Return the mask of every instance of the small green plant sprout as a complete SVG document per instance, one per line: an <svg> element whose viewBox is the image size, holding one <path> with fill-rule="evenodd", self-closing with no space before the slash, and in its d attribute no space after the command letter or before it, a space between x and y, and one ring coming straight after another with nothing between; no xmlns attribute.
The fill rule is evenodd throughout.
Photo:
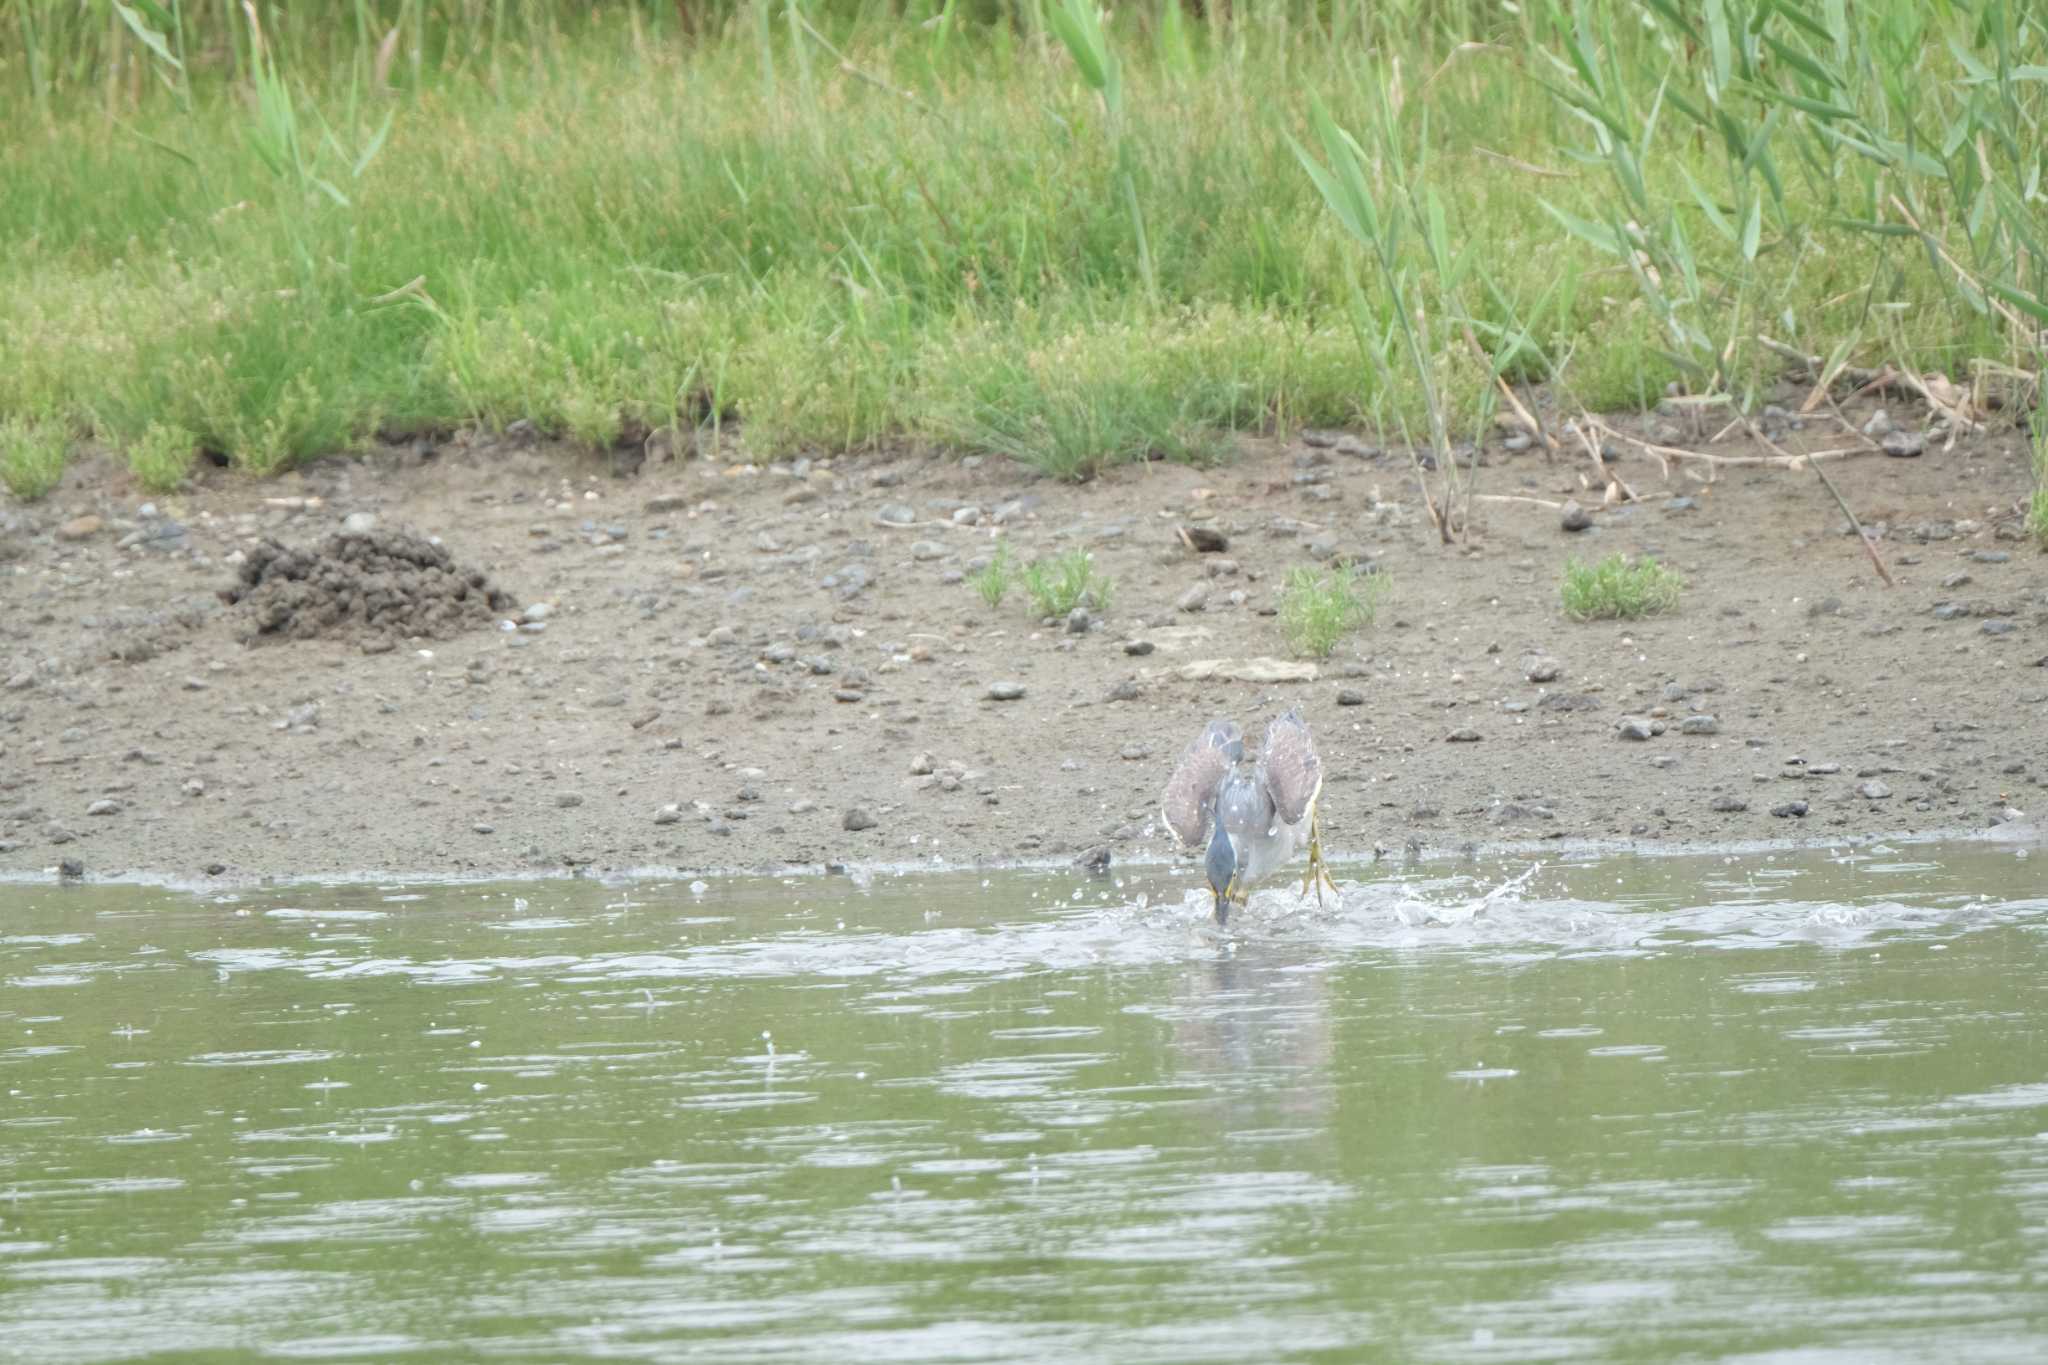
<svg viewBox="0 0 2048 1365"><path fill-rule="evenodd" d="M1097 573L1092 559L1085 550L1075 549L1050 559L1034 560L1022 570L1021 581L1038 617L1065 617L1085 601L1098 613L1107 611L1111 602L1113 585L1111 579Z"/></svg>
<svg viewBox="0 0 2048 1365"><path fill-rule="evenodd" d="M967 576L968 583L975 589L990 608L997 608L1009 589L1013 573L1013 567L1007 543L999 543L993 555L985 565Z"/></svg>
<svg viewBox="0 0 2048 1365"><path fill-rule="evenodd" d="M1349 631L1371 625L1390 587L1385 576L1348 565L1326 572L1300 566L1289 573L1280 597L1279 621L1291 645L1300 654L1327 658L1341 637Z"/></svg>
<svg viewBox="0 0 2048 1365"><path fill-rule="evenodd" d="M166 493L178 488L191 470L196 452L196 440L190 432L179 426L152 423L127 451L130 471L144 488L154 493Z"/></svg>
<svg viewBox="0 0 2048 1365"><path fill-rule="evenodd" d="M61 428L53 423L38 423L22 417L11 417L0 421L0 480L14 496L24 501L38 500L54 489L61 478L66 462L66 443Z"/></svg>
<svg viewBox="0 0 2048 1365"><path fill-rule="evenodd" d="M1561 587L1562 605L1567 616L1579 622L1600 619L1635 619L1676 609L1684 584L1680 576L1648 556L1634 561L1617 552L1590 565L1574 559L1566 564Z"/></svg>

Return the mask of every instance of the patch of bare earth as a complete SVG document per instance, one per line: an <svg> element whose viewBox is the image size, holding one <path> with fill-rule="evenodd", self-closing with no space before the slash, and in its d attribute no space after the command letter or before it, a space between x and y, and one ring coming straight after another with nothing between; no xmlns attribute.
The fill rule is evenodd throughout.
<svg viewBox="0 0 2048 1365"><path fill-rule="evenodd" d="M136 870L171 876L520 873L573 866L706 868L1073 856L1106 847L1112 863L1168 856L1155 802L1174 756L1211 714L1235 715L1255 734L1272 711L1301 702L1325 754L1324 841L1339 856L1566 838L1657 844L1980 828L2040 812L2048 746L2048 561L2017 532L2025 455L2010 437L1982 436L1904 459L1874 453L1828 466L1898 583L1886 589L1810 472L1729 465L1710 483L1632 452L1619 467L1639 501L1601 510L1573 463L1488 447L1479 489L1527 501L1480 501L1468 546L1444 549L1420 514L1406 460L1357 443L1257 443L1221 470L1144 465L1074 488L1000 462L868 457L751 468L651 463L629 480L563 452L462 437L405 460L325 461L280 481L212 485L152 506L110 467L85 465L45 504L0 506L0 871L30 872L78 858L92 875ZM1315 663L1292 658L1273 611L1286 570L1343 556L1376 567L1393 585L1379 623ZM1688 582L1679 611L1654 621L1570 624L1557 603L1563 562L1615 551L1658 554ZM1019 561L1084 548L1116 586L1102 618L1034 620L1017 590L992 609L961 578L1003 539ZM425 562L383 544L386 569L440 586L399 610L332 536L351 513L356 526L410 525L442 542ZM1595 508L1584 532L1559 528L1566 496Z"/></svg>

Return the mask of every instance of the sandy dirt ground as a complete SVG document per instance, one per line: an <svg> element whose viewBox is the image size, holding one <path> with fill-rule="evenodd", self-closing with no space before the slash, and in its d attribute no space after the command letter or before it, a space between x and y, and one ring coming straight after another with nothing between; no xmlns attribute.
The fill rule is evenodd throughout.
<svg viewBox="0 0 2048 1365"><path fill-rule="evenodd" d="M461 433L256 483L214 471L184 494L149 498L108 459L82 460L47 501L0 505L0 875L139 875L197 882L382 873L404 876L1062 860L1159 861L1175 853L1156 806L1173 760L1210 715L1234 715L1254 737L1270 714L1299 702L1324 753L1326 844L1341 859L1566 840L1641 846L1989 830L2024 838L2048 801L2048 558L2019 533L2025 454L2012 436L1984 435L1907 459L1867 454L1829 465L1898 583L1886 589L1812 473L1751 465L1672 470L1633 449L1615 465L1639 501L1601 510L1588 463L1485 447L1477 487L1526 501L1479 501L1468 546L1444 549L1423 516L1405 456L1324 435L1253 443L1227 467L1133 466L1081 487L1043 480L1008 462L899 455L738 467L713 458L648 463L632 473L546 445ZM1292 656L1273 611L1287 570L1349 556L1391 584L1377 622L1314 663ZM1563 563L1615 551L1657 553L1688 583L1676 613L1635 623L1567 621L1558 602ZM1035 620L1019 590L991 609L962 577L1001 543L1021 562L1083 548L1115 585L1109 608L1084 620ZM437 539L447 563L410 563L395 598L338 566L349 546L404 555L403 530ZM301 572L228 603L222 593L277 559L280 541ZM1567 533L1553 504L1571 495L1594 507L1591 528ZM1197 554L1175 532L1184 525L1222 532L1227 550ZM1782 434L1793 450L1844 444L1819 428Z"/></svg>

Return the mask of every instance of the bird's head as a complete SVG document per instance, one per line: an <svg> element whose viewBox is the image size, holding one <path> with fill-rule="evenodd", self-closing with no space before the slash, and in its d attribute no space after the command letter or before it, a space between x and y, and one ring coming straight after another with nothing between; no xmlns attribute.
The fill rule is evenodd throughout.
<svg viewBox="0 0 2048 1365"><path fill-rule="evenodd" d="M1234 848L1219 818L1216 822L1207 852L1205 868L1209 884L1215 897L1214 915L1219 926L1226 922L1231 903L1237 891L1238 862Z"/></svg>

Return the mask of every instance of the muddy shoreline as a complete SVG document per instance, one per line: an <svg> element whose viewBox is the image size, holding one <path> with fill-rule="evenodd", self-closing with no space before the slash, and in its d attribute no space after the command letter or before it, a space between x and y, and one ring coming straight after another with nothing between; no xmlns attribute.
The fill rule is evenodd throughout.
<svg viewBox="0 0 2048 1365"><path fill-rule="evenodd" d="M2031 838L2048 771L2048 557L2017 533L2025 450L2010 436L1985 435L1912 458L1856 457L1830 466L1898 583L1885 589L1816 479L1780 468L1726 467L1712 483L1635 458L1620 467L1640 498L1569 534L1548 502L1590 497L1576 468L1489 446L1478 488L1527 500L1480 502L1469 547L1444 550L1421 515L1404 457L1354 441L1258 441L1224 468L1140 465L1076 488L1006 463L904 455L746 466L649 463L634 478L560 450L461 434L360 460L324 460L276 482L223 479L170 498L142 495L109 460L82 460L48 501L0 511L0 875L138 876L193 884L382 873L405 878L1070 861L1161 865L1173 856L1155 801L1177 751L1210 714L1232 714L1255 734L1272 712L1299 701L1326 757L1325 839L1346 860L1478 849L1756 845L1998 831ZM310 547L344 527L420 533L523 607L441 640L339 620L301 638L267 641L218 596L264 538ZM1378 621L1311 668L1291 655L1272 609L1287 569L1335 557L1373 564L1393 586ZM1033 620L1017 591L991 609L963 578L1001 539L1021 561L1083 548L1115 583L1110 608L1083 622ZM1556 598L1563 562L1617 551L1656 553L1687 579L1676 614L1635 623L1569 623ZM1182 525L1222 532L1227 550L1196 554L1174 533Z"/></svg>

